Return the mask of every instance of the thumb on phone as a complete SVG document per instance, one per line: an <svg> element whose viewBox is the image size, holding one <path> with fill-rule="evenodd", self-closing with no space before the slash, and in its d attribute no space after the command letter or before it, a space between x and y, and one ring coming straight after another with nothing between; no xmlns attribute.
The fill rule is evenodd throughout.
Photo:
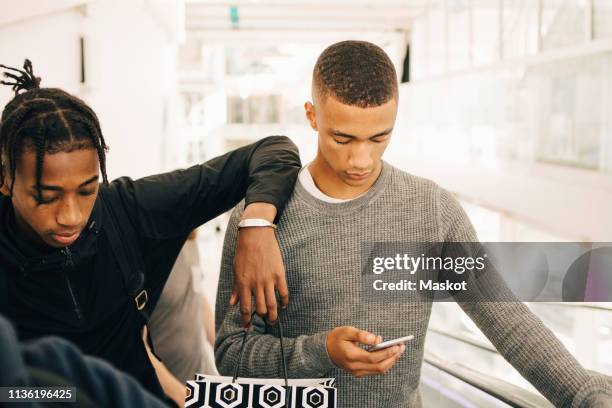
<svg viewBox="0 0 612 408"><path fill-rule="evenodd" d="M382 341L382 337L374 334L365 330L358 329L353 327L352 330L349 330L348 337L347 339L356 342L367 345L376 345Z"/></svg>

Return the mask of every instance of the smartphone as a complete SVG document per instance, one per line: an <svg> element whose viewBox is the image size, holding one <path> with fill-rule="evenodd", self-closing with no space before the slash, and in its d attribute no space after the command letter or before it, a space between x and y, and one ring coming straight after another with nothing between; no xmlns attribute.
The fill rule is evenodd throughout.
<svg viewBox="0 0 612 408"><path fill-rule="evenodd" d="M393 346L394 345L408 341L413 339L415 337L412 335L411 335L395 339L382 342L377 345L373 346L368 349L368 351L376 351Z"/></svg>

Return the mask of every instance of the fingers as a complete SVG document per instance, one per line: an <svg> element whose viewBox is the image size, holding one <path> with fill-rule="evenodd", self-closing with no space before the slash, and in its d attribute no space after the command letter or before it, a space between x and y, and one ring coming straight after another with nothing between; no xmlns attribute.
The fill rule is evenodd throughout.
<svg viewBox="0 0 612 408"><path fill-rule="evenodd" d="M251 292L250 288L246 287L241 287L239 290L240 309L242 318L242 323L243 327L249 327L252 312L251 303Z"/></svg>
<svg viewBox="0 0 612 408"><path fill-rule="evenodd" d="M268 316L268 322L273 325L275 324L278 318L277 303L276 301L275 288L273 284L268 284L265 289L265 302L267 310Z"/></svg>
<svg viewBox="0 0 612 408"><path fill-rule="evenodd" d="M275 287L273 283L268 283L265 287L261 286L258 286L255 291L255 298L256 310L257 314L263 317L267 315L268 321L271 324L275 324L278 318L277 304L276 299L275 291Z"/></svg>
<svg viewBox="0 0 612 408"><path fill-rule="evenodd" d="M264 288L263 286L257 286L255 289L254 293L255 297L256 313L260 316L265 316L267 313L266 299L265 295Z"/></svg>
<svg viewBox="0 0 612 408"><path fill-rule="evenodd" d="M364 364L374 365L379 363L389 358L394 356L404 350L399 345L394 346L383 349L374 352L370 352L362 348L357 346L347 349L347 356L350 362Z"/></svg>
<svg viewBox="0 0 612 408"><path fill-rule="evenodd" d="M289 292L284 271L283 272L278 278L276 284L279 295L283 309L287 309L289 302Z"/></svg>
<svg viewBox="0 0 612 408"><path fill-rule="evenodd" d="M234 306L240 303L241 317L243 326L248 327L253 306L259 316L267 316L267 321L273 325L278 319L278 302L276 298L275 286L278 290L283 307L288 306L289 298L289 292L281 253L273 230L258 228L248 228L240 231L234 259L234 287L230 296L229 303ZM251 295L254 297L254 307L252 304Z"/></svg>
<svg viewBox="0 0 612 408"><path fill-rule="evenodd" d="M381 342L382 338L371 333L354 327L346 326L342 327L337 327L328 332L326 341L326 345L329 356L335 365L358 377L366 375L375 375L385 373L399 360L406 348L405 344L396 345L380 350L370 352L362 348L359 344L377 344Z"/></svg>
<svg viewBox="0 0 612 408"><path fill-rule="evenodd" d="M238 300L238 291L235 286L232 288L232 292L229 303L231 306L235 306L237 304Z"/></svg>
<svg viewBox="0 0 612 408"><path fill-rule="evenodd" d="M381 336L377 336L370 332L352 327L347 328L346 339L352 341L358 342L367 345L374 345L380 343L382 340Z"/></svg>
<svg viewBox="0 0 612 408"><path fill-rule="evenodd" d="M387 358L375 363L354 362L349 365L349 369L355 376L360 377L368 375L378 375L387 373L394 364L400 359L404 352L406 346L402 344L403 345L397 345L384 350L386 353L379 355Z"/></svg>
<svg viewBox="0 0 612 408"><path fill-rule="evenodd" d="M401 354L405 349L405 344L401 344L397 345L380 350L371 352L365 351L366 355L362 361L367 361L368 363L377 364L390 358L400 353Z"/></svg>
<svg viewBox="0 0 612 408"><path fill-rule="evenodd" d="M269 284L264 288L260 286L256 288L254 292L255 302L255 310L258 315L263 316L267 316L268 322L273 325L278 321L278 307L276 299L275 288L274 284ZM242 288L238 289L234 288L230 300L230 305L236 305L240 300L240 307L242 319L242 325L247 328L250 321L252 312L251 305L251 298L252 294L250 288ZM240 289L240 295L237 294Z"/></svg>

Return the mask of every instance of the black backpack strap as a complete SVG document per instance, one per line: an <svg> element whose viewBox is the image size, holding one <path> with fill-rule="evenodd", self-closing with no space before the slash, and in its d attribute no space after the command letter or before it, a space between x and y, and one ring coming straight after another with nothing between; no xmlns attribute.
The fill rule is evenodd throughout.
<svg viewBox="0 0 612 408"><path fill-rule="evenodd" d="M114 197L112 191L100 198L104 205L107 216L105 217L103 227L112 250L118 262L128 294L134 302L134 306L146 323L149 319L148 294L145 288L145 282L144 263L140 249L137 247L138 243L137 235L118 198Z"/></svg>
<svg viewBox="0 0 612 408"><path fill-rule="evenodd" d="M145 287L145 270L144 261L138 243L138 236L118 198L111 192L103 196L101 200L104 204L106 211L103 228L105 231L112 250L116 257L123 277L124 283L130 297L134 301L134 305L145 324L148 325L151 313L150 309L148 293ZM160 361L162 360L155 350L150 330L147 329L147 335L146 340L153 355Z"/></svg>

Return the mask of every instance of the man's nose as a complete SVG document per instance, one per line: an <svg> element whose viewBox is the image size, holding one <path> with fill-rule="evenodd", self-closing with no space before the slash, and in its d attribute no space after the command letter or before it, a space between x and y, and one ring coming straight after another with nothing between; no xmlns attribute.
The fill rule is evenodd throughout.
<svg viewBox="0 0 612 408"><path fill-rule="evenodd" d="M82 214L79 206L75 199L68 198L63 200L61 206L57 215L57 224L67 227L76 227L80 225L82 221Z"/></svg>
<svg viewBox="0 0 612 408"><path fill-rule="evenodd" d="M355 169L364 170L364 171L369 170L372 166L373 161L371 157L371 149L364 143L358 143L354 148L350 157L349 162L350 166Z"/></svg>

